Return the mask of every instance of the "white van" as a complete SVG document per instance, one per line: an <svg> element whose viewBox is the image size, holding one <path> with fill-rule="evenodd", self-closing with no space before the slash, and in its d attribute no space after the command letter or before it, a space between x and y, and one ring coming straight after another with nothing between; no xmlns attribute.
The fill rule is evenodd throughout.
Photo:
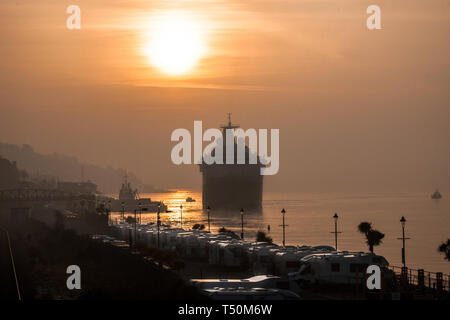
<svg viewBox="0 0 450 320"><path fill-rule="evenodd" d="M367 276L366 272L368 265L377 265L383 268L389 265L388 261L384 257L370 253L356 252L348 252L344 251L340 252L318 253L309 255L300 260L300 268L298 272L290 273L289 276L291 279L301 283L334 283L345 284L358 283ZM391 276L388 270L386 276Z"/></svg>

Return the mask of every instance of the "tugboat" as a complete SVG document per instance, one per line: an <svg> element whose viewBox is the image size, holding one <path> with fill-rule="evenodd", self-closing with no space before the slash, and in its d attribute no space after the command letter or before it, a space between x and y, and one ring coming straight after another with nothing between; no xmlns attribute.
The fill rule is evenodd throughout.
<svg viewBox="0 0 450 320"><path fill-rule="evenodd" d="M187 197L186 200L186 202L195 202L196 200L191 197Z"/></svg>
<svg viewBox="0 0 450 320"><path fill-rule="evenodd" d="M432 194L431 198L434 199L441 199L442 197L441 193L437 190Z"/></svg>
<svg viewBox="0 0 450 320"><path fill-rule="evenodd" d="M140 198L139 193L137 189L132 189L131 184L127 180L126 175L122 184L119 194L119 199L115 200L111 203L112 211L119 212L123 210L126 212L131 212L135 210L141 210L145 212L158 212L158 210L161 212L167 212L167 206L161 201L152 201L151 198Z"/></svg>

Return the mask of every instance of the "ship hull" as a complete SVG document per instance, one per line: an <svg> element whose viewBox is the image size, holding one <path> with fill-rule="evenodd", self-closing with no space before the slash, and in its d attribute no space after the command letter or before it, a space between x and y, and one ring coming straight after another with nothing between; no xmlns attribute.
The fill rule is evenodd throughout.
<svg viewBox="0 0 450 320"><path fill-rule="evenodd" d="M152 201L148 198L142 198L134 200L116 200L111 203L111 211L116 212L120 212L124 209L124 212L134 212L134 210L140 211L140 207L144 212L158 212L158 206L159 202ZM162 202L159 207L160 212L164 212L168 209ZM122 206L122 202L124 202L123 208ZM139 207L139 203L141 204Z"/></svg>
<svg viewBox="0 0 450 320"><path fill-rule="evenodd" d="M245 210L261 209L262 205L263 185L263 179L258 166L244 165L232 165L210 166L205 165L201 167L202 175L202 200L204 209L209 206L215 210L227 209L239 211L242 207Z"/></svg>

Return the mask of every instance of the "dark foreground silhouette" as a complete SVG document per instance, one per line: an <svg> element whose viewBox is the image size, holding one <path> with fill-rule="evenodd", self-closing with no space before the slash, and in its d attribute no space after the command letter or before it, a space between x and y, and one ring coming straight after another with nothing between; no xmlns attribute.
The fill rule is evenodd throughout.
<svg viewBox="0 0 450 320"><path fill-rule="evenodd" d="M189 286L176 274L170 271L160 269L153 264L145 260L139 255L133 255L129 249L115 247L91 240L88 236L79 236L73 231L60 228L50 227L41 222L30 219L25 219L18 221L0 218L2 237L5 229L9 232L18 276L18 280L23 300L42 299L153 299L167 300L198 299L203 298L196 289ZM14 283L11 279L12 275L10 263L2 263L0 273L2 283L11 283L10 288L1 292L1 299L17 300ZM69 290L65 284L70 275L66 273L68 265L78 265L81 270L81 290ZM1 261L9 261L5 243L2 242Z"/></svg>

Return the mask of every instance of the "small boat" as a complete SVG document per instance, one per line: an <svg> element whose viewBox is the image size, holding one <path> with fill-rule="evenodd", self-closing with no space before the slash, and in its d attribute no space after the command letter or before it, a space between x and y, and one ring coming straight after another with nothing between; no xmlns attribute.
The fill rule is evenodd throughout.
<svg viewBox="0 0 450 320"><path fill-rule="evenodd" d="M442 197L441 193L437 190L432 194L431 198L434 199L441 199Z"/></svg>
<svg viewBox="0 0 450 320"><path fill-rule="evenodd" d="M187 197L186 200L186 202L195 202L196 200L190 197Z"/></svg>

